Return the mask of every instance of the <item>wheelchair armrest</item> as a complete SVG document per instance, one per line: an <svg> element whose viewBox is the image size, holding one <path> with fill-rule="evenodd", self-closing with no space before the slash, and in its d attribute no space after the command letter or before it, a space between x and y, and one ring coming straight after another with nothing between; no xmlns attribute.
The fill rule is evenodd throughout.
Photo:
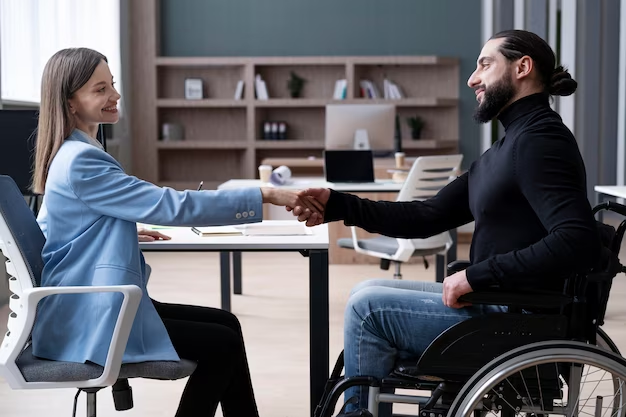
<svg viewBox="0 0 626 417"><path fill-rule="evenodd" d="M448 272L453 273L459 272L466 269L471 265L470 261L462 260L451 261L447 266Z"/></svg>
<svg viewBox="0 0 626 417"><path fill-rule="evenodd" d="M466 294L459 298L459 302L467 302L473 304L498 305L511 306L525 308L554 309L564 307L572 302L573 298L565 294L554 292L523 292L515 293L502 291L497 288L483 290Z"/></svg>

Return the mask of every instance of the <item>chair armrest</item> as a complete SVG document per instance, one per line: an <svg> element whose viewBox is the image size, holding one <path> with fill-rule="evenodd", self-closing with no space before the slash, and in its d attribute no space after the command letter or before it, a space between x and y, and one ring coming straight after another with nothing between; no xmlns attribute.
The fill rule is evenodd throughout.
<svg viewBox="0 0 626 417"><path fill-rule="evenodd" d="M467 302L472 304L499 305L527 308L553 309L565 306L572 302L573 298L562 293L550 292L522 292L516 293L500 291L499 289L495 288L486 290L468 293L458 298L460 302Z"/></svg>
<svg viewBox="0 0 626 417"><path fill-rule="evenodd" d="M450 262L447 266L447 268L449 273L454 273L459 272L468 268L471 264L471 262L466 260L458 260Z"/></svg>
<svg viewBox="0 0 626 417"><path fill-rule="evenodd" d="M85 388L90 387L99 387L112 385L117 379L120 369L123 356L131 329L142 295L142 291L137 285L117 285L115 286L78 286L56 287L39 287L25 290L22 297L24 310L26 310L26 317L23 330L17 343L19 347L23 347L31 333L35 318L37 305L40 300L50 295L108 292L117 292L122 293L123 299L114 329L102 375L96 379L85 381L74 381L68 386ZM54 384L60 387L59 383Z"/></svg>

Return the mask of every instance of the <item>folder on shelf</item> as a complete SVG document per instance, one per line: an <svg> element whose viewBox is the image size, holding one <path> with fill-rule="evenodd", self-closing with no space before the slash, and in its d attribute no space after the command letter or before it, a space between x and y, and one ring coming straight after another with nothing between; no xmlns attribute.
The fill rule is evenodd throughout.
<svg viewBox="0 0 626 417"><path fill-rule="evenodd" d="M239 80L237 84L234 99L237 100L241 100L243 97L244 82L243 80Z"/></svg>
<svg viewBox="0 0 626 417"><path fill-rule="evenodd" d="M243 235L243 231L240 229L233 226L211 226L209 227L192 227L192 231L197 234L204 237L213 236L239 236Z"/></svg>

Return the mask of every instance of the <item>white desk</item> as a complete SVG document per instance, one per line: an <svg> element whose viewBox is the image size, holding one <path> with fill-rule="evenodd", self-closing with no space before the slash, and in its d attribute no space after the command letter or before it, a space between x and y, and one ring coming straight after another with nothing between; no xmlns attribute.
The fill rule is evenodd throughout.
<svg viewBox="0 0 626 417"><path fill-rule="evenodd" d="M331 188L338 192L362 193L373 192L399 192L404 184L388 180L378 180L374 183L334 183L328 182L322 177L298 177L292 179L288 184L276 187L281 189L297 190L309 188ZM453 242L447 254L447 258L441 255L436 255L436 282L443 282L446 274L446 261L451 262L457 260L457 230L453 229L449 231ZM219 185L217 190L255 187L275 187L270 183L263 182L258 179L232 179ZM233 272L234 294L242 294L241 269L241 253L237 252L233 252Z"/></svg>
<svg viewBox="0 0 626 417"><path fill-rule="evenodd" d="M626 198L626 186L594 186L594 190L599 198L604 195L619 198Z"/></svg>
<svg viewBox="0 0 626 417"><path fill-rule="evenodd" d="M328 182L322 177L299 177L291 180L288 184L276 187L277 188L292 190L297 190L309 188L331 188L337 191L344 192L399 192L404 184L386 180L377 180L373 183L334 183ZM253 187L275 187L270 183L264 183L257 179L232 179L219 185L217 189L231 189Z"/></svg>
<svg viewBox="0 0 626 417"><path fill-rule="evenodd" d="M220 252L221 301L223 310L230 311L230 252L237 253L244 251L287 251L298 252L309 258L309 273L310 365L310 389L311 411L317 405L323 394L324 387L329 375L329 299L328 254L329 241L327 225L320 225L310 229L313 235L291 236L233 236L203 237L196 234L189 228L173 228L162 231L173 239L168 241L140 242L141 251L179 251ZM297 221L271 221L263 221L263 224L292 224Z"/></svg>
<svg viewBox="0 0 626 417"><path fill-rule="evenodd" d="M600 204L604 202L607 198L622 198L626 199L626 186L595 186L594 190L596 193L596 204ZM603 211L599 211L596 215L599 221L603 221Z"/></svg>

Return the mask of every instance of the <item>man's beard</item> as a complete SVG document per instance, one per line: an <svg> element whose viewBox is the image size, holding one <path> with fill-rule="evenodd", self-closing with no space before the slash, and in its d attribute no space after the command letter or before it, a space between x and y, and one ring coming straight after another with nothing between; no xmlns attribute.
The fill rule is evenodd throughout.
<svg viewBox="0 0 626 417"><path fill-rule="evenodd" d="M483 93L483 97L475 111L473 117L476 122L481 123L487 123L497 116L500 112L515 95L515 89L510 77L504 76L502 79L492 86L485 89Z"/></svg>

